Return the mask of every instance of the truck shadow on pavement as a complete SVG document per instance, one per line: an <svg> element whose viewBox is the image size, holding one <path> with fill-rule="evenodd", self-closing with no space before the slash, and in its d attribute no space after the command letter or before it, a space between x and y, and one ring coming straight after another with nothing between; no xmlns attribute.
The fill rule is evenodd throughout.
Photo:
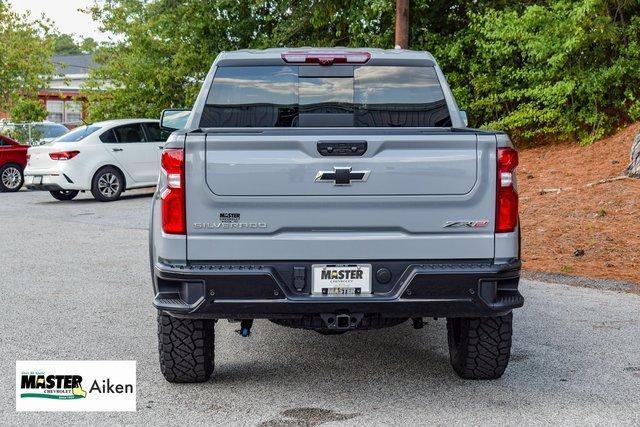
<svg viewBox="0 0 640 427"><path fill-rule="evenodd" d="M356 394L361 398L375 398L380 392L381 385L389 393L402 394L411 389L461 388L479 391L519 382L533 371L542 376L528 386L532 393L538 387L548 393L559 383L564 383L576 373L564 369L560 360L557 365L543 363L544 359L531 354L531 349L514 342L510 363L503 377L493 381L473 381L460 379L450 367L446 331L446 319L428 322L422 330L414 330L409 322L385 330L352 332L337 336L323 336L315 332L281 328L264 321L257 321L251 338L241 338L233 331L234 325L219 324L217 329L216 370L208 386L222 390L230 386L269 387L295 389L307 395L316 395L321 400L328 395L344 394L344 398Z"/></svg>
<svg viewBox="0 0 640 427"><path fill-rule="evenodd" d="M263 328L270 323L263 321L257 323L253 337L247 339L236 336L227 336L218 341L225 346L233 342L235 348L228 351L247 356L233 360L219 360L212 382L218 384L244 383L248 381L267 382L276 380L299 384L309 384L315 381L341 383L345 386L366 388L371 384L371 377L380 381L387 377L395 382L427 377L438 378L457 378L450 368L444 328L445 322L439 321L439 325L431 324L421 330L413 330L408 322L386 330L349 332L338 336L324 336L312 331L295 330L278 327ZM272 342L280 342L276 347Z"/></svg>

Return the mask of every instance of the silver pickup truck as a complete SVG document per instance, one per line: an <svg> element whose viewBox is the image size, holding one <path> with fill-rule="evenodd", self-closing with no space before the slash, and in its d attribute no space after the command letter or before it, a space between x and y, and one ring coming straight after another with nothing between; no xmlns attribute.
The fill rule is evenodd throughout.
<svg viewBox="0 0 640 427"><path fill-rule="evenodd" d="M254 319L267 319L279 325L313 330L326 335L394 326L410 321L415 328L423 327L425 317L446 318L451 365L460 377L475 379L500 378L509 362L512 331L512 310L524 304L518 286L520 272L518 202L515 170L519 160L507 134L467 128L465 113L458 108L440 68L430 53L402 50L342 49L277 49L224 52L216 57L191 112L164 110L161 121L165 130L174 130L162 152L161 175L153 203L150 233L150 251L161 370L170 382L205 382L214 370L214 329L220 318L239 322L239 334L249 336Z"/></svg>

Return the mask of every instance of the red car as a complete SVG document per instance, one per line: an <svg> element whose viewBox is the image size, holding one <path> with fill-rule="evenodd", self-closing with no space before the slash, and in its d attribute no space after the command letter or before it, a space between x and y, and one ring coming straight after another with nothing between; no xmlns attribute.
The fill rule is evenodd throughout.
<svg viewBox="0 0 640 427"><path fill-rule="evenodd" d="M0 192L14 192L19 190L22 186L24 182L23 171L27 162L27 155L28 145L23 145L16 141L4 135L0 135Z"/></svg>

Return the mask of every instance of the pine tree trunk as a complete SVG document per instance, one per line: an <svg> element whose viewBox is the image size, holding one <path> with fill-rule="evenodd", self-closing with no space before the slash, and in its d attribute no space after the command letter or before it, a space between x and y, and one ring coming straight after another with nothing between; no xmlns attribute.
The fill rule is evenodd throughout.
<svg viewBox="0 0 640 427"><path fill-rule="evenodd" d="M403 49L407 49L409 41L409 6L410 0L396 0L396 16L395 39L395 43L396 47Z"/></svg>
<svg viewBox="0 0 640 427"><path fill-rule="evenodd" d="M635 136L631 150L631 160L626 172L628 176L638 178L640 178L640 132Z"/></svg>

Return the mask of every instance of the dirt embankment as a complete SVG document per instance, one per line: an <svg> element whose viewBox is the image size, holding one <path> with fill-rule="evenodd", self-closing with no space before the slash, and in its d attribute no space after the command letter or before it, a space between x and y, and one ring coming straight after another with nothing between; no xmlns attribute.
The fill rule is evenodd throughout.
<svg viewBox="0 0 640 427"><path fill-rule="evenodd" d="M533 271L557 272L582 276L619 279L640 284L640 179L621 179L599 182L622 176L628 164L632 138L640 129L640 123L636 123L607 138L585 147L574 144L549 145L542 147L521 150L518 172L521 212L523 255L524 268Z"/></svg>

